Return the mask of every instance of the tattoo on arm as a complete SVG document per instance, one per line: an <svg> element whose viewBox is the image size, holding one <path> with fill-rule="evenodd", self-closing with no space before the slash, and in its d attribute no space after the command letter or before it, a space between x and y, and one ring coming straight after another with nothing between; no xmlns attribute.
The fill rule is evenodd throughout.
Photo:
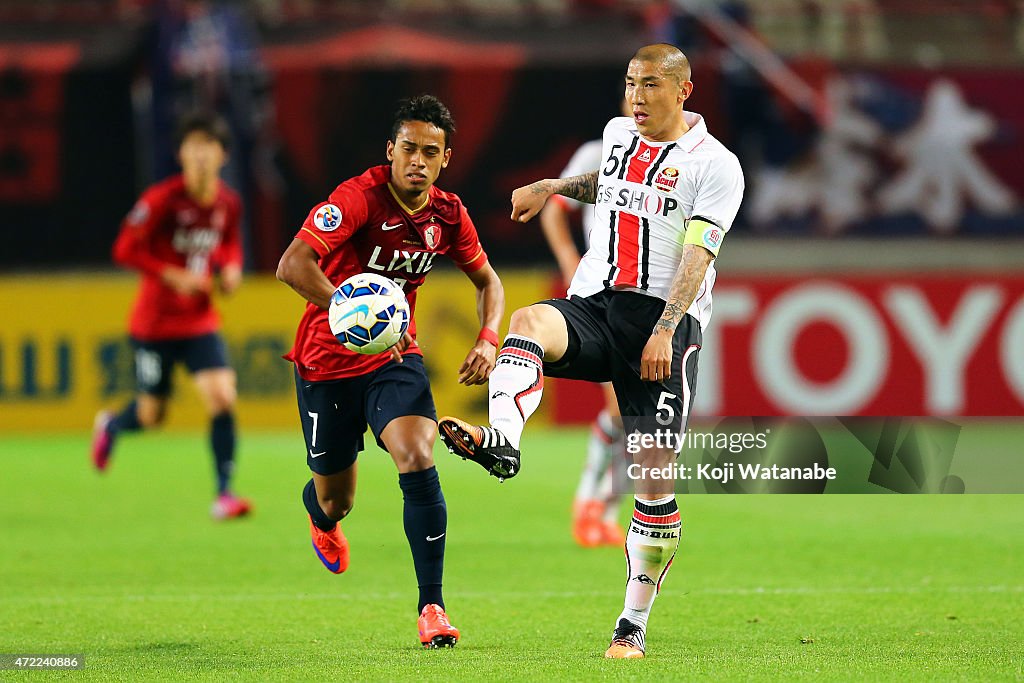
<svg viewBox="0 0 1024 683"><path fill-rule="evenodd" d="M686 245L683 250L683 257L672 283L669 296L663 314L656 324L654 331L664 330L673 333L689 307L692 303L705 274L708 264L712 261L711 253L701 247Z"/></svg>
<svg viewBox="0 0 1024 683"><path fill-rule="evenodd" d="M598 172L594 171L589 173L562 179L555 186L554 191L559 194L574 199L584 203L596 203L598 183Z"/></svg>

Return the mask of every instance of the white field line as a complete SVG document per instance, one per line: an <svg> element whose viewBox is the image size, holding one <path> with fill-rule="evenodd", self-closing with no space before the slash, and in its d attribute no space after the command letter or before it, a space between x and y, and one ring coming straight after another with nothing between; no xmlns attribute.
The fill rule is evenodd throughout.
<svg viewBox="0 0 1024 683"><path fill-rule="evenodd" d="M0 596L0 604L56 604L130 602L269 602L349 600L356 598L362 601L402 599L408 598L410 592L370 592L360 591L354 596L340 590L332 593L254 593L102 594L65 596L53 595L34 596L25 594ZM830 587L826 588L808 587L745 587L694 589L674 592L690 597L715 596L761 596L821 595L980 594L1005 594L1024 593L1024 585L980 585L976 586L928 586ZM621 597L622 589L586 591L492 592L463 591L454 594L461 600L558 599L572 599Z"/></svg>

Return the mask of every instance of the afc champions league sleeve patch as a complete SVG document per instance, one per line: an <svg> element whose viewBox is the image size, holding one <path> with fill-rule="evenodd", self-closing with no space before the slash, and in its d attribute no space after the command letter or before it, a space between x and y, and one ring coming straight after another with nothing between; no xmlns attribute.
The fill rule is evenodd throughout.
<svg viewBox="0 0 1024 683"><path fill-rule="evenodd" d="M148 204L145 200L140 199L136 203L128 215L128 222L134 225L140 225L148 219L150 214L150 210Z"/></svg>
<svg viewBox="0 0 1024 683"><path fill-rule="evenodd" d="M342 219L342 215L340 209L336 206L332 204L327 204L320 207L314 215L314 224L317 229L324 232L330 232L336 230L339 226Z"/></svg>
<svg viewBox="0 0 1024 683"><path fill-rule="evenodd" d="M716 226L710 226L703 231L702 238L703 244L716 253L722 242L723 231Z"/></svg>

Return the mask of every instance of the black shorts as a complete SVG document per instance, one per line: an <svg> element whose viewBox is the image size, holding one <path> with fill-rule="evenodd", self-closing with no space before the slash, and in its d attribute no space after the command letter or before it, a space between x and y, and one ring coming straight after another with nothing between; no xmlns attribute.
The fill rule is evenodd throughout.
<svg viewBox="0 0 1024 683"><path fill-rule="evenodd" d="M597 382L612 381L620 411L624 417L654 418L662 426L682 431L691 408L696 385L697 359L701 343L701 333L698 321L687 313L680 322L674 335L671 377L657 382L640 380L640 361L643 350L664 310L665 302L658 298L628 291L606 290L585 298L573 295L570 299L554 299L538 302L556 308L566 320L568 331L568 349L559 362L543 364L546 376Z"/></svg>
<svg viewBox="0 0 1024 683"><path fill-rule="evenodd" d="M172 340L146 341L130 338L133 349L137 386L138 392L166 398L171 392L172 386L172 373L175 363L182 362L191 373L209 369L229 367L228 355L224 340L217 332L208 334Z"/></svg>
<svg viewBox="0 0 1024 683"><path fill-rule="evenodd" d="M329 381L308 381L295 374L298 407L307 449L307 463L310 470L324 476L335 474L351 466L364 446L363 435L369 424L380 448L387 450L379 436L393 419L404 416L422 416L437 422L436 412L423 359L417 355L404 355L402 364L392 361L365 375Z"/></svg>

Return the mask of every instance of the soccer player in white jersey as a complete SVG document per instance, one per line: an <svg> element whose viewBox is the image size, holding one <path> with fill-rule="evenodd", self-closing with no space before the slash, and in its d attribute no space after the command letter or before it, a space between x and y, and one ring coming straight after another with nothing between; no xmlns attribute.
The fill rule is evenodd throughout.
<svg viewBox="0 0 1024 683"><path fill-rule="evenodd" d="M623 495L613 487L614 476L625 477L624 432L613 388L610 383L602 383L605 404L592 422L584 464L574 497L572 529L573 538L581 547L595 547L603 545L622 546L626 538L618 518ZM556 194L544 207L540 214L540 221L545 237L558 265L567 289L581 260L570 226L570 216L578 212L581 216L585 244L589 250L590 235L595 231L595 206ZM565 178L580 175L596 170L602 165L602 139L584 142L574 153L559 177ZM624 98L621 103L622 116L631 116L631 106Z"/></svg>
<svg viewBox="0 0 1024 683"><path fill-rule="evenodd" d="M525 423L540 403L544 375L613 383L623 418L653 418L662 426L681 433L692 403L701 333L711 314L711 291L716 278L713 262L738 211L743 191L742 173L737 158L710 134L702 116L683 109L693 87L688 60L674 45L658 44L641 47L630 61L625 77L625 94L633 116L612 119L603 131L603 164L598 171L563 179L545 179L516 190L512 196L512 220L528 222L554 193L596 205L597 227L570 287L568 299L549 300L515 311L489 383L490 426L474 426L452 417L439 421L441 438L454 453L477 462L499 479L514 477L520 466L519 445ZM606 658L644 657L646 629L651 608L678 546L681 523L671 481L650 484L635 496L635 510L627 532L625 606L616 622ZM668 465L671 451L653 450L637 454L644 466Z"/></svg>

